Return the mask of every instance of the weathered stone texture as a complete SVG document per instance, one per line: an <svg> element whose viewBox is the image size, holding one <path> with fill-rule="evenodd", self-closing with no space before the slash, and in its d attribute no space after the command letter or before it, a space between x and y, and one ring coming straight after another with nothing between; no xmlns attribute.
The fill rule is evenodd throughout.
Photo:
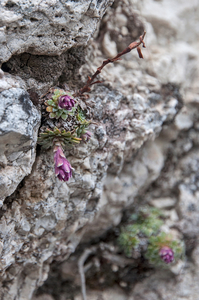
<svg viewBox="0 0 199 300"><path fill-rule="evenodd" d="M7 0L3 0L0 4L0 63L7 61L12 55L28 52L27 53L42 55L59 55L71 47L86 44L89 40L95 31L100 18L102 17L108 7L114 1L110 0L97 1L97 0L82 1L70 1L48 0L44 1L32 0L27 1Z"/></svg>
<svg viewBox="0 0 199 300"><path fill-rule="evenodd" d="M162 98L158 105L166 108L160 113L145 100L140 96L132 94L128 99L121 94L104 87L98 87L96 91L97 99L97 105L95 109L95 120L101 122L101 126L92 125L91 131L96 132L88 144L79 146L69 151L67 157L75 170L69 183L61 183L54 175L52 150L41 152L36 161L30 176L24 180L23 185L11 199L12 203L6 203L2 208L7 211L1 219L2 227L2 236L4 243L4 251L2 255L2 270L10 265L19 274L12 280L12 286L24 273L24 268L28 261L29 267L35 264L38 274L42 271L47 259L48 263L53 259L62 260L75 250L86 230L90 237L104 231L112 225L117 225L121 218L121 208L129 205L142 186L146 186L157 177L163 166L164 158L158 145L149 143L144 150L144 158L140 152L141 163L137 157L134 169L132 162L131 153L137 149L149 138L155 137L159 132L162 122L176 114L178 100L172 101L168 98ZM46 271L39 276L39 282L32 274L31 268L28 268L29 273L25 275L22 285L24 292L19 294L18 299L22 299L27 287L31 282L32 290L28 289L29 293L33 292L35 288L43 282L47 275ZM92 223L93 234L85 225L96 217L96 210L101 211L105 218L101 217ZM139 180L140 173L144 169L146 173L144 178L149 180ZM4 276L6 282L9 275L7 271ZM125 119L120 115L121 111L125 112ZM5 225L9 231L9 235L4 231ZM139 118L145 109L145 117ZM133 104L136 114L131 113ZM124 164L128 157L128 167ZM125 171L120 175L123 166ZM137 100L143 101L141 106ZM33 274L37 271L33 267ZM152 177L147 176L149 171ZM118 189L113 188L115 183ZM95 99L91 98L91 102Z"/></svg>
<svg viewBox="0 0 199 300"><path fill-rule="evenodd" d="M30 101L28 93L20 87L14 87L9 89L5 90L0 93L0 192L1 207L5 198L13 193L20 182L26 175L30 174L35 158L35 150L37 139L38 130L40 123L40 114ZM3 78L9 87L9 84L18 86L16 80Z"/></svg>
<svg viewBox="0 0 199 300"><path fill-rule="evenodd" d="M174 280L184 266L182 262L163 276L161 271L155 272L142 282L130 285L127 280L119 282L120 287L99 292L88 290L88 300L103 296L105 300L137 300L176 299L197 300L199 273L194 269L198 264L198 216L198 179L199 143L198 132L199 126L198 111L199 88L198 53L198 8L196 0L186 1L156 1L148 0L140 1L130 0L118 1L110 8L102 21L98 39L90 44L87 50L86 64L79 70L83 82L100 65L107 55L113 55L122 49L139 36L145 26L147 31L146 43L148 48L143 50L144 60L139 60L132 51L121 61L107 66L98 77L106 82L94 87L87 102L96 123L89 126L93 135L90 142L65 151L66 155L74 169L73 178L67 183L60 182L54 175L52 150L42 151L39 147L35 161L36 136L40 120L39 113L30 101L25 89L34 88L40 94L44 93L47 87L61 82L67 84L83 62L78 53L80 44L85 46L95 30L100 19L112 1L13 1L1 1L1 12L3 16L0 32L2 36L1 58L12 74L19 74L24 82L13 76L0 73L0 89L1 93L0 128L0 173L2 200L7 197L1 209L0 232L2 299L9 300L24 300L31 299L33 294L47 279L52 261L57 265L58 281L77 280L70 276L67 263L58 264L74 252L81 241L88 242L120 223L123 209L144 202L164 209L168 217L164 225L166 231L173 230L174 235L184 237L190 262L186 265L184 273ZM52 299L52 295L46 294L34 296L36 300ZM69 299L66 292L58 291L60 299ZM123 289L128 283L131 293L125 294ZM81 83L73 81L75 90ZM46 292L53 293L54 286ZM75 296L75 300L80 299L79 295ZM118 268L113 265L113 272ZM24 177L22 184L16 188ZM79 46L68 51L73 46Z"/></svg>

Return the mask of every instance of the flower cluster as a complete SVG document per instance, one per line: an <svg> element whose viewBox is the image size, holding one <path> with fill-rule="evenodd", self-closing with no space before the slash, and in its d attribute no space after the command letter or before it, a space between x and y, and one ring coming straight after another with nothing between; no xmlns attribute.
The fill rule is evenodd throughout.
<svg viewBox="0 0 199 300"><path fill-rule="evenodd" d="M68 111L72 110L72 109L75 105L75 100L69 95L63 95L59 97L59 99L58 104L59 108L68 110Z"/></svg>
<svg viewBox="0 0 199 300"><path fill-rule="evenodd" d="M172 261L173 263L174 258L174 254L173 250L169 247L168 246L164 246L160 249L159 254L160 256L163 261L167 264L171 263Z"/></svg>
<svg viewBox="0 0 199 300"><path fill-rule="evenodd" d="M61 147L62 146L58 143L57 143L54 148L54 159L55 169L55 173L59 180L64 181L68 181L72 176L72 168L68 160L66 159Z"/></svg>

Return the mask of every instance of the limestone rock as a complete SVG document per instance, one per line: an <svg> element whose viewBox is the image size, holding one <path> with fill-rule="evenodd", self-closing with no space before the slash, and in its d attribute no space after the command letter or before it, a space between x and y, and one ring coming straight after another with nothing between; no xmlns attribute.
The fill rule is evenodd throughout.
<svg viewBox="0 0 199 300"><path fill-rule="evenodd" d="M2 208L6 212L1 220L2 236L4 243L4 251L2 255L2 268L6 280L10 275L5 271L7 267L15 266L17 257L18 264L15 278L10 286L14 286L22 275L27 261L30 265L25 273L21 291L18 296L21 300L27 296L27 291L30 284L29 294L31 295L39 285L42 285L47 276L49 263L54 259L58 261L68 257L76 248L85 233L90 237L96 235L113 225L117 225L120 221L122 208L132 203L139 190L147 186L158 177L164 164L164 158L161 149L157 143L148 142L136 159L132 159L133 152L141 147L148 140L158 135L161 125L167 118L171 119L171 111L174 117L177 111L176 105L178 101L172 102L163 98L158 105L166 106L161 112L157 111L155 106L151 107L150 100L133 94L128 99L118 92L105 87L97 87L89 100L91 104L97 97L94 120L101 123L101 130L94 123L89 130L94 133L89 143L80 145L70 150L66 150L66 157L74 168L73 177L69 182L61 182L54 176L54 171L52 150L43 151L37 156L34 167L30 175L23 181L23 186L17 190L17 202L14 198L10 198L9 210L6 202ZM131 112L133 104L136 114ZM16 218L10 222L12 215ZM12 290L14 298L16 290ZM145 114L140 117L144 109ZM7 291L3 290L5 296ZM124 162L128 159L129 163Z"/></svg>
<svg viewBox="0 0 199 300"><path fill-rule="evenodd" d="M10 89L2 91L0 95L0 191L1 189L0 195L1 205L6 197L12 194L18 185L24 177L30 174L35 157L35 149L37 138L38 128L40 124L40 114L29 99L29 96L26 91L20 88L10 88Z"/></svg>
<svg viewBox="0 0 199 300"><path fill-rule="evenodd" d="M168 198L164 197L166 198L160 198L151 200L150 203L152 205L155 207L159 208L160 209L169 208L174 207L176 203L176 199Z"/></svg>
<svg viewBox="0 0 199 300"><path fill-rule="evenodd" d="M26 88L25 84L21 79L20 77L16 77L9 75L11 74L5 73L0 69L0 92L7 90L11 88L22 88L23 86L24 90Z"/></svg>
<svg viewBox="0 0 199 300"><path fill-rule="evenodd" d="M99 1L95 0L83 1L64 1L54 0L42 1L32 0L27 2L12 0L13 1L3 0L0 5L0 63L7 61L12 55L27 52L27 53L43 55L59 55L71 47L86 44L93 34L97 27L98 21L104 14L108 6L112 4L113 0L107 0Z"/></svg>
<svg viewBox="0 0 199 300"><path fill-rule="evenodd" d="M124 294L122 290L116 287L114 288L116 289L111 289L104 291L106 292L94 291L88 291L87 295L87 299L90 300L92 300L96 298L96 297L108 300L128 300L127 296ZM74 300L81 300L82 298L83 297L79 295L77 296L76 296Z"/></svg>
<svg viewBox="0 0 199 300"><path fill-rule="evenodd" d="M105 59L102 41L108 41L114 52L122 50L143 32L145 22L147 31L147 50L143 49L145 60L139 60L132 51L121 61L104 68L99 77L104 83L93 88L86 103L91 109L95 123L90 126L92 137L89 143L65 150L66 155L74 169L72 179L68 182L60 182L54 175L52 149L45 151L39 149L35 160L35 148L37 131L40 119L39 114L30 101L25 89L35 87L41 95L46 88L59 83L68 83L76 70L82 65L80 45L86 45L106 9L114 1L39 1L3 0L0 5L2 14L0 27L1 57L4 68L8 67L26 81L20 83L17 78L7 74L0 73L1 104L0 143L0 173L2 200L7 197L2 207L0 224L1 240L0 244L1 260L1 296L6 300L26 300L31 298L40 285L40 294L35 295L33 299L51 299L54 292L62 299L70 297L67 288L72 286L71 282L79 283L79 277L72 274L73 264L66 270L59 264L70 256L81 242L90 242L92 238L98 238L109 229L120 224L123 210L143 202L173 210L167 210L168 219L165 223L165 228L175 227L176 234L184 237L188 252L197 266L198 249L193 250L198 239L198 164L199 130L198 107L198 29L197 0L185 1L172 1L132 0L118 1L107 11L99 31L99 38L89 45L85 65L80 68L80 76L83 82ZM174 268L172 277L170 272L155 271L151 274L142 273L142 281L136 283L138 273L135 265L131 270L133 275L126 281L118 276L119 288L97 292L99 297L130 300L146 299L151 300L162 298L169 299L198 299L198 273L193 263L188 263L182 277L172 278L180 273L184 263ZM55 282L67 289L61 292L54 287ZM96 296L96 292L88 289L88 299ZM53 260L57 267L57 274L50 267ZM14 195L8 197L16 188L24 177L23 184L18 187ZM121 287L131 289L128 295L122 292ZM75 88L80 85L82 81L75 81ZM185 106L180 112L183 105L181 94L183 94ZM81 297L74 293L70 299ZM118 272L115 265L113 269L114 274ZM47 280L48 291L43 284ZM76 258L82 250L80 245ZM68 285L64 280L71 280Z"/></svg>

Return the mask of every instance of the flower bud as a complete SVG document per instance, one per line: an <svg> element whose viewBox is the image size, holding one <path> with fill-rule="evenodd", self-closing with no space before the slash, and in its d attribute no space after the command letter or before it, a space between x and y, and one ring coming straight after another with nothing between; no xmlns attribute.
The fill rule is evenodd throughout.
<svg viewBox="0 0 199 300"><path fill-rule="evenodd" d="M167 264L171 263L172 261L173 263L174 258L174 254L173 250L169 247L168 246L164 246L160 249L159 254L160 256L163 261Z"/></svg>
<svg viewBox="0 0 199 300"><path fill-rule="evenodd" d="M54 149L54 159L55 169L55 173L59 180L64 181L68 181L72 175L72 168L68 160L66 159L64 154L60 145L56 145Z"/></svg>
<svg viewBox="0 0 199 300"><path fill-rule="evenodd" d="M75 101L71 96L66 94L67 95L64 95L60 96L58 103L59 108L62 108L63 110L63 108L67 110L72 110L72 109L75 105Z"/></svg>
<svg viewBox="0 0 199 300"><path fill-rule="evenodd" d="M86 131L85 133L80 136L80 137L84 143L86 143L90 140L91 136L92 135L90 131Z"/></svg>

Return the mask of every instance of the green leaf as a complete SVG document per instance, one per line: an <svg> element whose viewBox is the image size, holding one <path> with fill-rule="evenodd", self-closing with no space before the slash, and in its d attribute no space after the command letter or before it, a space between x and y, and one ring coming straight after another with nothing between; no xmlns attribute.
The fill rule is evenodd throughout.
<svg viewBox="0 0 199 300"><path fill-rule="evenodd" d="M56 96L60 95L60 90L59 89L55 89L54 91L54 95L56 95Z"/></svg>
<svg viewBox="0 0 199 300"><path fill-rule="evenodd" d="M52 106L53 104L54 106L54 101L51 99L47 101L47 104Z"/></svg>
<svg viewBox="0 0 199 300"><path fill-rule="evenodd" d="M64 120L66 120L68 116L69 115L63 114L62 113L61 118Z"/></svg>
<svg viewBox="0 0 199 300"><path fill-rule="evenodd" d="M60 111L57 111L56 116L58 119L62 114L62 110L58 110Z"/></svg>
<svg viewBox="0 0 199 300"><path fill-rule="evenodd" d="M65 137L63 138L67 137L65 138L70 137L71 137L71 133L69 132L64 132L61 134Z"/></svg>
<svg viewBox="0 0 199 300"><path fill-rule="evenodd" d="M57 101L58 97L55 95L53 95L52 98L54 101Z"/></svg>
<svg viewBox="0 0 199 300"><path fill-rule="evenodd" d="M56 127L54 129L54 134L56 134L56 135L61 133L59 129Z"/></svg>
<svg viewBox="0 0 199 300"><path fill-rule="evenodd" d="M50 118L55 118L56 116L56 114L54 113L50 113L49 117L50 115Z"/></svg>

